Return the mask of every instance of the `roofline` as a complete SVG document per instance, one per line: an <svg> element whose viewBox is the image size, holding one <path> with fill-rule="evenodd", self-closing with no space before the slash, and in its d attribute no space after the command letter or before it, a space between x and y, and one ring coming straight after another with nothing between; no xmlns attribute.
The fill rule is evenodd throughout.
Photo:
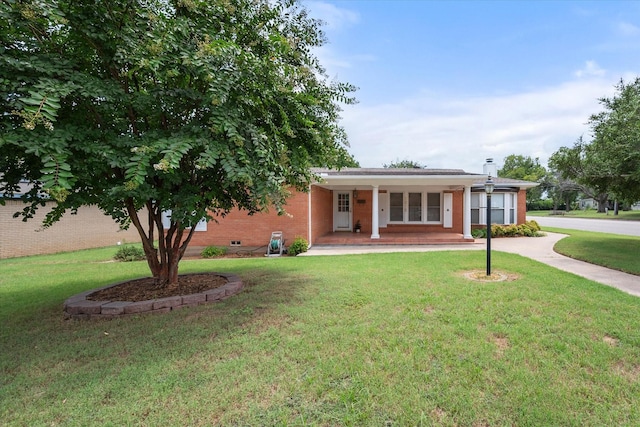
<svg viewBox="0 0 640 427"><path fill-rule="evenodd" d="M478 189L482 188L489 175L485 174L469 173L459 169L416 169L362 168L345 168L340 170L317 168L313 168L312 172L321 178L313 184L321 186L347 185L354 186L384 186L401 185L405 186L416 185L443 185L456 186L463 185ZM527 189L537 187L539 183L507 178L493 177L496 187Z"/></svg>
<svg viewBox="0 0 640 427"><path fill-rule="evenodd" d="M474 177L477 179L488 176L484 174L468 173L461 169L443 169L399 168L344 168L339 170L322 168L312 168L311 171L316 174L324 177L328 176L335 177L344 176L353 177L357 176L360 177L399 176L411 176L415 177L434 176L459 176Z"/></svg>

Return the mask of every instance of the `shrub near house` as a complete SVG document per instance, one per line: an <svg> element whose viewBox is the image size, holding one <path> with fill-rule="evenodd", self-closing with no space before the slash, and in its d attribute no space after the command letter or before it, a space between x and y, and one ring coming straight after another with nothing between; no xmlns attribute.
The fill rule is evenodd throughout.
<svg viewBox="0 0 640 427"><path fill-rule="evenodd" d="M492 237L539 237L543 235L540 231L541 229L537 222L532 220L523 224L517 225L513 224L509 225L498 225L494 224L491 228L492 232ZM486 229L475 229L473 233L474 238L487 238Z"/></svg>

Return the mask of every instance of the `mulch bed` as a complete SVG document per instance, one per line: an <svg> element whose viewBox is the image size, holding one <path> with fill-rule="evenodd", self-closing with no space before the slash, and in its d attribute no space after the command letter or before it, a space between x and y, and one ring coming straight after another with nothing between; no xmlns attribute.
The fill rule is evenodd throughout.
<svg viewBox="0 0 640 427"><path fill-rule="evenodd" d="M203 274L191 274L179 276L177 286L168 287L165 285L160 285L152 278L146 278L133 280L126 282L104 289L95 292L87 296L86 300L99 301L127 301L134 302L150 300L176 296L194 294L217 288L224 285L228 282L226 277L205 273Z"/></svg>

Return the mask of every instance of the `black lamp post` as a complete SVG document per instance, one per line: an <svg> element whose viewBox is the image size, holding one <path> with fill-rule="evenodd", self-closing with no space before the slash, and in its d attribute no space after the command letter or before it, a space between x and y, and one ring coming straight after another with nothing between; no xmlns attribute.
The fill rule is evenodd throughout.
<svg viewBox="0 0 640 427"><path fill-rule="evenodd" d="M491 202L491 195L494 189L494 183L491 178L490 175L485 183L485 192L487 196L487 258L486 275L489 276L491 275L491 209L492 211Z"/></svg>

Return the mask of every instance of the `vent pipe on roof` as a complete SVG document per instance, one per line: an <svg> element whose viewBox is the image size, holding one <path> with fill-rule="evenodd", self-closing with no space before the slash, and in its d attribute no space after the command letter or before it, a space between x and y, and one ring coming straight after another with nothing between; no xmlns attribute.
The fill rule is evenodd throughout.
<svg viewBox="0 0 640 427"><path fill-rule="evenodd" d="M493 162L493 158L488 158L487 157L486 162L483 166L483 173L492 177L497 177L497 165Z"/></svg>

